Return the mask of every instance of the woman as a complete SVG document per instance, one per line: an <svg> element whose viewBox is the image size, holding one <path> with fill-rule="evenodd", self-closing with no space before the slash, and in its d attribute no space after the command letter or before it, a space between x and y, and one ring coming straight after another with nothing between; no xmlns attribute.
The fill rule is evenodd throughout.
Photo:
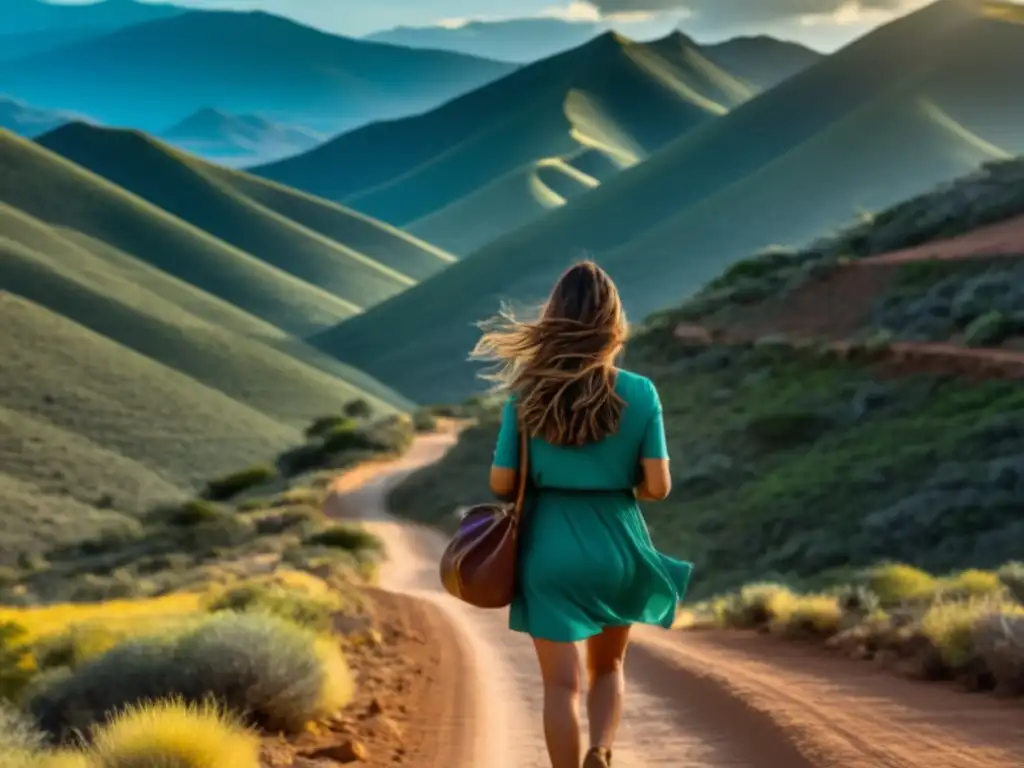
<svg viewBox="0 0 1024 768"><path fill-rule="evenodd" d="M611 751L623 704L623 663L631 625L638 622L670 627L693 567L656 552L636 502L666 499L671 485L661 405L656 391L649 379L617 368L614 363L625 343L627 326L617 289L605 271L589 260L572 267L558 281L537 322L520 322L505 313L489 326L471 357L498 362L497 372L487 375L508 392L490 476L491 489L499 496L509 496L517 485L518 429L525 428L530 436L530 475L534 496L522 532L517 594L511 607L510 628L533 637L544 686L544 732L553 768L580 768L578 641L587 641L589 744L583 768L603 768L611 764Z"/></svg>

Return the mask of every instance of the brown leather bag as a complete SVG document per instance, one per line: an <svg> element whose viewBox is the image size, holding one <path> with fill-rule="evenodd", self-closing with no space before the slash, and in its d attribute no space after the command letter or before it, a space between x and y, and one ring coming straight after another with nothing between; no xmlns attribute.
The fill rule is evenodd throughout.
<svg viewBox="0 0 1024 768"><path fill-rule="evenodd" d="M471 605L480 608L501 608L510 605L515 591L520 527L525 505L529 474L529 438L520 424L518 484L515 500L512 504L489 503L472 506L462 519L459 529L444 551L440 563L441 581L448 593Z"/></svg>

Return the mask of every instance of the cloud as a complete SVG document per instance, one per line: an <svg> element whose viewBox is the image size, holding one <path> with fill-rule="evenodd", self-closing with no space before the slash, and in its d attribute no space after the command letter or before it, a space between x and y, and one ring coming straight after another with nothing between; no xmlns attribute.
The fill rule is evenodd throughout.
<svg viewBox="0 0 1024 768"><path fill-rule="evenodd" d="M683 11L704 25L709 24L727 26L774 23L794 20L815 19L834 19L848 24L852 18L860 19L891 15L904 9L908 4L907 0L589 0L591 4L604 16L634 12L653 13L671 11Z"/></svg>

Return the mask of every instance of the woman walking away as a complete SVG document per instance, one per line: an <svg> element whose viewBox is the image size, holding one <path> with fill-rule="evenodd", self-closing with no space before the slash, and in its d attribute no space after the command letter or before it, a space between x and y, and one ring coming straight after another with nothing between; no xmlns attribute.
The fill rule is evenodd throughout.
<svg viewBox="0 0 1024 768"><path fill-rule="evenodd" d="M658 553L652 543L637 502L664 500L670 491L669 464L659 396L650 380L614 366L624 345L627 327L617 290L607 273L589 260L572 267L559 279L538 320L524 323L504 313L488 326L471 357L497 362L497 370L487 375L509 393L490 474L490 487L499 496L509 496L517 486L518 438L520 428L529 434L529 470L533 499L521 532L517 587L510 614L510 629L529 634L534 641L544 687L544 731L552 768L581 768L578 641L587 641L589 749L583 759L583 768L611 766L612 747L623 706L624 684L623 664L631 625L639 622L670 628L693 566Z"/></svg>

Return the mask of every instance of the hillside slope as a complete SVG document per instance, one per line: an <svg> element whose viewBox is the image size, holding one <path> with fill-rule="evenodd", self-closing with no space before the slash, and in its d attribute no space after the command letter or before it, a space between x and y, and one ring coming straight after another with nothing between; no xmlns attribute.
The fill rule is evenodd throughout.
<svg viewBox="0 0 1024 768"><path fill-rule="evenodd" d="M798 590L830 588L881 562L904 562L942 575L965 568L995 568L1017 558L1024 525L1018 507L1024 452L1024 327L1019 320L1024 301L1024 159L992 167L948 187L902 202L851 230L796 253L775 253L735 265L706 285L692 301L643 319L628 343L625 358L630 369L651 377L659 389L673 468L673 492L667 500L644 507L645 517L660 550L696 563L691 598L708 597L754 582L779 582ZM451 528L455 510L486 495L486 471L497 434L497 408L485 401L472 409L480 421L442 461L413 475L396 488L390 500L395 510L417 521ZM876 335L881 326L861 325L873 314L874 321L900 314L917 322L916 332L949 322L972 324L994 312L1017 313L1015 349L1000 337L977 338L971 349L945 344L946 365L933 364L920 338L894 344ZM834 333L855 331L857 338L832 336L835 346L807 331L817 323ZM850 264L834 261L839 254L855 257ZM983 225L1018 213L997 227ZM1002 249L998 257L985 257L986 249ZM1014 366L991 364L1013 357Z"/></svg>
<svg viewBox="0 0 1024 768"><path fill-rule="evenodd" d="M1020 73L1024 71L1024 27L985 19L957 0L946 0L880 29L725 116L689 132L651 158L538 221L487 246L435 278L320 337L317 343L411 395L428 400L456 398L477 388L471 367L461 362L475 337L472 323L495 312L500 298L540 301L572 253L589 252L610 268L634 317L679 299L731 262L772 243L795 243L850 221L862 208L877 209L973 168L980 162L1024 150ZM361 340L369 328L410 342L383 355Z"/></svg>
<svg viewBox="0 0 1024 768"><path fill-rule="evenodd" d="M158 138L191 153L233 166L266 162L307 151L325 139L321 134L288 125L271 122L257 115L234 114L211 108L203 108L160 133Z"/></svg>
<svg viewBox="0 0 1024 768"><path fill-rule="evenodd" d="M358 310L352 304L279 270L183 221L40 146L0 130L0 201L48 224L75 230L111 245L215 295L287 331L302 334L323 327Z"/></svg>
<svg viewBox="0 0 1024 768"><path fill-rule="evenodd" d="M279 213L271 207L242 194L231 182L237 173L217 168L135 132L94 128L83 124L72 124L37 139L40 145L86 168L198 228L283 271L334 294L355 310L369 306L414 284L415 280L353 249ZM340 231L347 222L346 212L336 207L334 229ZM389 235L383 227L378 231L381 250L388 248ZM432 254L424 253L422 258L436 261Z"/></svg>
<svg viewBox="0 0 1024 768"><path fill-rule="evenodd" d="M751 37L736 37L719 43L702 45L702 51L707 58L735 76L761 90L768 90L819 62L824 56L818 52L800 44L776 39L769 36L762 35Z"/></svg>
<svg viewBox="0 0 1024 768"><path fill-rule="evenodd" d="M608 33L577 49L530 66L425 115L356 130L299 157L255 169L257 173L335 200L402 227L482 190L498 179L546 160L564 158L588 147L604 153L620 167L633 165L675 137L722 114L753 95L753 91L703 58L694 44L679 34L645 46ZM493 198L494 207L536 206L532 195ZM449 221L453 234L459 225L458 215ZM495 226L492 237L505 231ZM435 220L432 232L442 231Z"/></svg>
<svg viewBox="0 0 1024 768"><path fill-rule="evenodd" d="M262 112L268 119L332 131L366 120L408 114L434 106L458 94L480 86L511 71L512 65L445 52L413 50L336 37L260 11L247 13L203 11L186 13L137 25L33 55L0 62L0 89L41 106L76 110L107 123L158 131L207 105L234 112Z"/></svg>

